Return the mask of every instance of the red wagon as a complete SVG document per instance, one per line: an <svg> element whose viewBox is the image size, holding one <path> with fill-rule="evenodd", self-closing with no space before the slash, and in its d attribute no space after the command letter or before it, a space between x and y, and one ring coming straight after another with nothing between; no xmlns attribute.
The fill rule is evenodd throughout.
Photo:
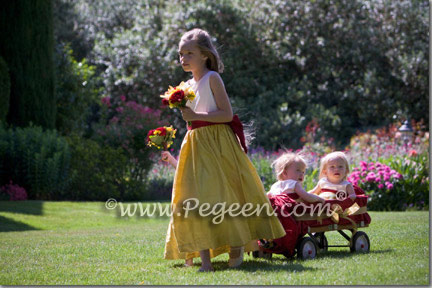
<svg viewBox="0 0 432 288"><path fill-rule="evenodd" d="M359 228L368 227L372 220L367 212L367 197L363 190L356 186L353 186L357 197L354 201L348 198L344 200L327 200L324 205L314 203L310 204L297 202L285 194L281 195L270 196L269 199L273 208L286 232L285 236L272 241L272 247L263 248L263 243L259 243L261 247L260 251L256 251L252 254L255 257L271 258L271 254L281 254L289 258L296 256L301 259L314 259L319 252L327 251L328 247L349 247L351 252L368 252L370 249L370 243L368 235L362 231L358 231ZM325 232L336 231L348 241L347 245L329 245ZM351 236L347 235L344 230L351 231Z"/></svg>

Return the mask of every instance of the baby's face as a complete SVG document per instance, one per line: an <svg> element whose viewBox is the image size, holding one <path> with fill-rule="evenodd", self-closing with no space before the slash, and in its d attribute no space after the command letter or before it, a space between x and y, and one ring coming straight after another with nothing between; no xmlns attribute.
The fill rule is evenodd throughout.
<svg viewBox="0 0 432 288"><path fill-rule="evenodd" d="M328 162L325 170L325 174L328 180L332 183L338 183L342 182L345 178L346 174L346 167L345 162L341 159L337 158Z"/></svg>
<svg viewBox="0 0 432 288"><path fill-rule="evenodd" d="M284 172L281 176L282 176L282 180L295 180L301 182L303 182L306 168L303 163L299 162L294 162L287 168L286 168Z"/></svg>

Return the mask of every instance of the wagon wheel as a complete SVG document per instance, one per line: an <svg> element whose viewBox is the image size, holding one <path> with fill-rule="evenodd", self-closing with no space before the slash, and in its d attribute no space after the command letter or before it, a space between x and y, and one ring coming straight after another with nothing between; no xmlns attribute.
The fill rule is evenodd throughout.
<svg viewBox="0 0 432 288"><path fill-rule="evenodd" d="M368 237L366 233L361 231L357 231L353 236L351 240L350 249L351 252L369 252L370 248L370 242Z"/></svg>
<svg viewBox="0 0 432 288"><path fill-rule="evenodd" d="M297 251L297 257L304 260L309 259L313 259L315 258L317 253L317 249L316 245L314 241L311 237L306 237L301 240L301 241L298 246Z"/></svg>
<svg viewBox="0 0 432 288"><path fill-rule="evenodd" d="M313 235L317 243L318 248L320 253L328 251L328 241L324 233L325 232L318 232L320 233L316 233Z"/></svg>

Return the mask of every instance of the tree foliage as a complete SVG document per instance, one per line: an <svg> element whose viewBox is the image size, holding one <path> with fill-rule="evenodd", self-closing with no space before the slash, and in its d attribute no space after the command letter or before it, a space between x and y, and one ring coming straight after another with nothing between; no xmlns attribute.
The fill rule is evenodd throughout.
<svg viewBox="0 0 432 288"><path fill-rule="evenodd" d="M76 16L72 21L77 21L76 30L88 43L94 43L85 53L89 63L96 65L103 80L104 93L116 102L121 95L153 108L159 108L159 95L170 85L174 85L191 76L183 72L178 62L177 47L181 34L195 27L206 28L214 38L226 67L222 77L234 107L240 108L242 119L254 121L257 132L255 144L270 149L281 147L298 148L301 144L300 140L308 123L316 119L319 123L321 136L334 138L339 145L344 145L356 130L382 125L407 116L416 120L424 119L428 123L428 26L428 1L353 0L275 1L250 0L246 1L164 1L160 0L134 1L85 1L69 2ZM175 126L183 125L179 115L169 111L167 115ZM75 39L71 33L70 42Z"/></svg>
<svg viewBox="0 0 432 288"><path fill-rule="evenodd" d="M10 96L10 106L8 116L8 123L20 126L27 126L30 122L48 128L54 128L56 111L55 102L55 87L53 57L53 31L52 0L31 1L18 0L16 1L4 1L0 13L0 55L6 62L9 68L11 85Z"/></svg>

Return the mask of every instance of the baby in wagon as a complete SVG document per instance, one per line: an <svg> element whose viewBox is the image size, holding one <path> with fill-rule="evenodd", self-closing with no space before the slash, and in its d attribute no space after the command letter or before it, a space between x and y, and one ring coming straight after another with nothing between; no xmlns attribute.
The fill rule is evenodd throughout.
<svg viewBox="0 0 432 288"><path fill-rule="evenodd" d="M307 165L304 159L300 155L293 153L285 153L272 163L276 173L278 181L273 184L270 190L267 194L274 209L281 208L276 206L285 204L291 199L300 202L306 201L311 203L318 202L325 203L324 199L316 195L308 193L303 189L302 185ZM288 226L292 226L293 229L288 229L286 236L275 241L260 239L259 245L264 248L271 248L275 246L275 244L280 242L279 246L283 244L284 246L294 246L290 244L286 245L287 241L295 243L297 236L295 230L296 222L290 217L285 217L280 221L291 222Z"/></svg>
<svg viewBox="0 0 432 288"><path fill-rule="evenodd" d="M309 191L309 193L317 195L327 200L344 200L348 197L353 201L356 197L352 184L346 180L347 176L349 173L349 166L347 158L343 152L337 151L338 152L333 152L327 155L321 160L320 169L319 181L315 188Z"/></svg>
<svg viewBox="0 0 432 288"><path fill-rule="evenodd" d="M293 153L285 153L282 155L272 163L276 173L278 181L273 184L270 190L267 194L269 196L275 196L281 194L287 194L291 198L295 200L300 199L313 203L314 202L325 202L322 198L312 194L307 193L302 187L302 185L304 178L305 172L307 165L304 159L300 155Z"/></svg>

